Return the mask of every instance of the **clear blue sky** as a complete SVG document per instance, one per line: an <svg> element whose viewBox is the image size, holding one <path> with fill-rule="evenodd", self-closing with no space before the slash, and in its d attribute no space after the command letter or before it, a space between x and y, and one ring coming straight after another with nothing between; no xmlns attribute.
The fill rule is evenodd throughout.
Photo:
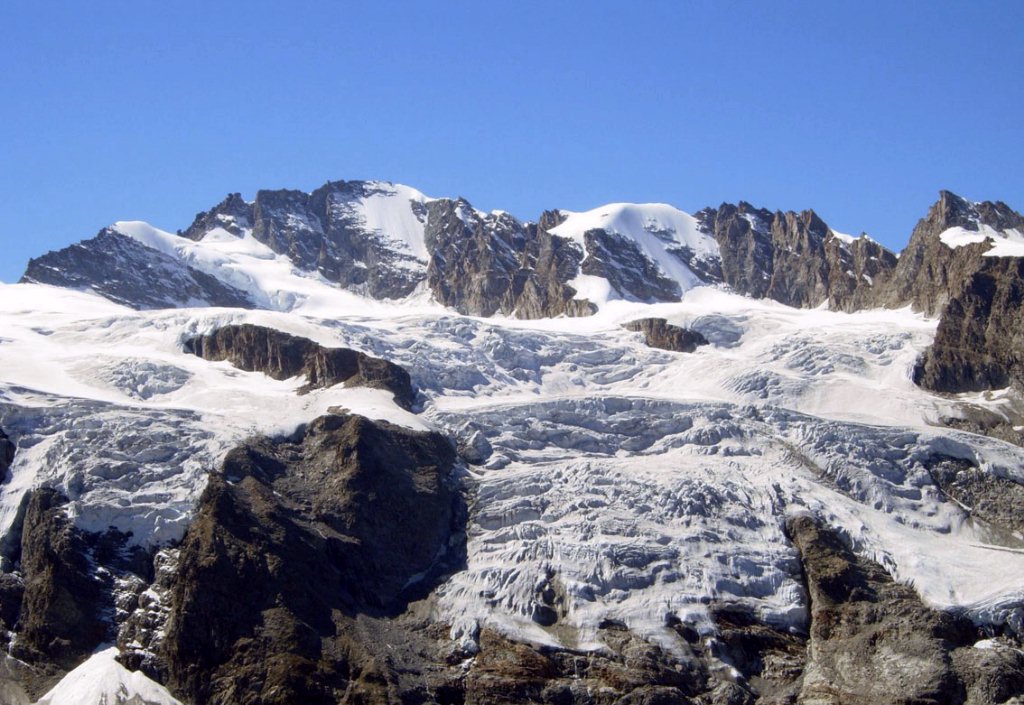
<svg viewBox="0 0 1024 705"><path fill-rule="evenodd" d="M250 198L258 188L313 188L330 179L380 178L406 183L434 196L464 196L481 209L500 208L532 220L545 208L587 209L611 201L667 202L689 211L740 198L771 209L814 209L838 231L867 232L895 249L903 246L914 224L945 187L975 200L998 199L1024 210L1024 2L830 2L400 2L49 2L5 0L0 9L0 281L16 281L29 257L91 236L114 220L142 219L172 231L234 190Z"/></svg>

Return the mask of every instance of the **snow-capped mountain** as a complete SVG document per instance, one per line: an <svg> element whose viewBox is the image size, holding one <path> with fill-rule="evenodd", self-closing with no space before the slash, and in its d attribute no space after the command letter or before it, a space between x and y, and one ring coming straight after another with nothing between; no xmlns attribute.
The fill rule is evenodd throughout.
<svg viewBox="0 0 1024 705"><path fill-rule="evenodd" d="M235 193L175 234L138 222L117 222L90 240L31 261L21 284L0 287L0 612L4 643L0 696L13 703L467 703L1006 702L1024 690L1024 408L1020 394L1021 217L1003 204L971 203L944 191L899 258L868 238L834 233L816 213L770 212L742 202L689 214L664 204L612 204L585 212L549 211L532 223L386 182L332 182L315 191L260 191L251 203Z"/></svg>

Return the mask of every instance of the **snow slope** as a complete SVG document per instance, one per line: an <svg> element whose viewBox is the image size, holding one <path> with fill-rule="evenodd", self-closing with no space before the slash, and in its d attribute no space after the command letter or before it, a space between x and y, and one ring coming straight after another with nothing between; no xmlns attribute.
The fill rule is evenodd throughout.
<svg viewBox="0 0 1024 705"><path fill-rule="evenodd" d="M584 212L561 211L567 217L562 224L549 230L551 234L571 239L576 242L586 251L585 234L592 230L602 230L622 236L636 243L644 255L653 262L666 277L678 283L682 292L704 283L673 251L686 248L699 260L720 259L719 248L713 236L700 231L697 218L666 204L643 204L613 203ZM578 289L586 288L589 294L599 297L592 284L583 281ZM607 297L592 299L596 303L601 304L607 301Z"/></svg>
<svg viewBox="0 0 1024 705"><path fill-rule="evenodd" d="M166 689L148 678L140 672L131 672L115 661L118 651L117 647L109 647L96 653L68 674L38 701L35 705L182 705Z"/></svg>

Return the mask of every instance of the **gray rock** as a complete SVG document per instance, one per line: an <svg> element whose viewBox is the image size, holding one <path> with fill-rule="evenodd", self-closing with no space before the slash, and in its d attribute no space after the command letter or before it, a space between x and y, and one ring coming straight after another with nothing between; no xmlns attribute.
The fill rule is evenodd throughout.
<svg viewBox="0 0 1024 705"><path fill-rule="evenodd" d="M254 304L248 295L170 256L144 245L136 240L106 228L94 238L30 261L21 282L46 284L85 291L93 291L115 302L137 309L152 309L197 306L216 306L252 308Z"/></svg>
<svg viewBox="0 0 1024 705"><path fill-rule="evenodd" d="M242 236L244 229L251 228L254 220L254 204L244 201L239 193L231 193L221 203L208 211L198 213L189 228L185 232L178 231L179 235L196 241L200 240L210 231L217 228L221 228L236 236Z"/></svg>
<svg viewBox="0 0 1024 705"><path fill-rule="evenodd" d="M445 199L428 203L426 243L431 255L427 276L430 288L438 301L468 315L490 316L498 312L511 313L522 285L522 256L526 248L528 233L521 223L508 214L480 214L464 199L452 200Z"/></svg>
<svg viewBox="0 0 1024 705"><path fill-rule="evenodd" d="M933 344L919 360L914 373L915 382L928 390L953 393L1003 388L1009 386L1024 387L1024 319L1020 314L1024 300L1024 259L1012 257L977 257L975 270L952 296L944 308Z"/></svg>
<svg viewBox="0 0 1024 705"><path fill-rule="evenodd" d="M640 249L634 241L604 230L594 229L583 234L587 254L581 265L581 273L605 278L620 295L628 299L650 302L681 300L681 289L678 283L664 276L656 265Z"/></svg>
<svg viewBox="0 0 1024 705"><path fill-rule="evenodd" d="M1007 478L998 477L985 472L971 462L961 459L943 456L934 456L924 463L936 485L949 497L966 510L975 521L981 521L1008 536L1024 534L1024 512L1020 511L1024 503L1024 485Z"/></svg>
<svg viewBox="0 0 1024 705"><path fill-rule="evenodd" d="M536 224L527 225L528 236L523 268L518 275L522 283L517 286L513 313L517 318L528 319L566 315L571 317L586 316L596 312L596 306L588 301L575 298L578 293L567 283L576 277L583 259L583 252L576 243L566 238L552 235L547 231L564 222L564 216L559 211L545 211Z"/></svg>
<svg viewBox="0 0 1024 705"><path fill-rule="evenodd" d="M941 191L939 199L929 211L928 215L917 224L890 277L876 288L875 304L890 307L900 307L910 304L917 310L932 316L939 315L951 298L955 297L968 280L981 266L983 253L991 247L987 242L964 246L953 249L941 242L939 236L947 229L957 227L976 231L982 223L999 230L1024 227L1024 218L1001 202L971 203L948 191Z"/></svg>
<svg viewBox="0 0 1024 705"><path fill-rule="evenodd" d="M883 280L896 263L895 255L868 238L862 237L849 244L834 236L829 228L813 211L793 212L772 212L741 201L738 205L724 204L715 209L705 209L696 214L704 231L714 236L721 252L721 281L740 293L757 298L769 298L795 307L815 307L827 301L831 308L850 311L865 307L872 300L876 279Z"/></svg>
<svg viewBox="0 0 1024 705"><path fill-rule="evenodd" d="M970 691L973 703L1001 703L1010 688L1024 679L1024 660L1018 657L998 658L986 662L995 670L982 674L978 657L971 653L977 636L973 624L955 614L931 609L924 604L913 588L895 582L879 565L855 556L839 535L809 516L798 516L787 521L787 530L801 554L811 605L810 642L798 702L810 704L829 703L903 703L914 702L959 705Z"/></svg>

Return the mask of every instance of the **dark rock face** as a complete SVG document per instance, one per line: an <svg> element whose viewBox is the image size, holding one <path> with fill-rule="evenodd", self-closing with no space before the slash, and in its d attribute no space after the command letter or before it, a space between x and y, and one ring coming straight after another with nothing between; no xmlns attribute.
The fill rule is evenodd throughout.
<svg viewBox="0 0 1024 705"><path fill-rule="evenodd" d="M238 194L232 194L210 211L198 214L194 222L182 235L198 241L213 228L221 227L236 235L251 227L253 237L277 253L286 255L301 269L318 272L331 282L376 298L398 298L408 295L424 279L426 262L417 260L415 255L394 246L387 234L371 230L357 207L361 200L374 196L396 196L394 186L384 182L338 181L328 183L310 193L294 190L260 190L252 204L244 202ZM410 201L407 206L424 223L427 209L422 204Z"/></svg>
<svg viewBox="0 0 1024 705"><path fill-rule="evenodd" d="M17 658L30 662L51 662L62 668L71 668L93 651L108 635L108 626L100 615L105 599L103 587L90 565L90 551L83 535L74 528L61 509L65 499L55 490L43 488L32 492L27 504L22 535L20 562L24 585L24 596L18 612L18 637L12 650ZM5 604L5 611L10 616L10 608Z"/></svg>
<svg viewBox="0 0 1024 705"><path fill-rule="evenodd" d="M867 237L859 237L850 244L830 234L825 241L825 254L829 269L828 282L830 309L852 312L872 307L875 294L875 284L884 282L896 267L898 260L894 253Z"/></svg>
<svg viewBox="0 0 1024 705"><path fill-rule="evenodd" d="M312 423L302 437L286 441L256 440L231 452L201 498L196 518L184 539L171 593L171 610L160 654L169 684L191 701L205 703L336 703L352 692L359 702L389 702L385 647L360 635L359 615L400 614L410 599L428 590L436 576L461 560L458 538L465 515L453 473L454 451L442 436L415 432L358 417L327 416Z"/></svg>
<svg viewBox="0 0 1024 705"><path fill-rule="evenodd" d="M1024 385L1024 318L1020 315L1024 298L1024 259L1008 257L979 257L976 270L948 302L941 317L934 342L919 361L914 374L914 382L927 389L942 392L964 392Z"/></svg>
<svg viewBox="0 0 1024 705"><path fill-rule="evenodd" d="M307 376L306 390L329 387L338 384L365 386L387 390L395 394L395 402L407 409L412 407L415 396L408 373L398 365L346 348L325 348L310 340L267 328L246 324L225 326L209 334L186 340L184 344L185 351L211 361L228 361L243 370L263 372L273 378L282 380L301 375Z"/></svg>
<svg viewBox="0 0 1024 705"><path fill-rule="evenodd" d="M510 313L514 308L521 282L521 256L526 248L528 235L523 225L508 214L481 214L474 210L465 200L437 200L427 205L426 244L432 254L427 273L430 288L439 302L468 315L490 316L497 312Z"/></svg>
<svg viewBox="0 0 1024 705"><path fill-rule="evenodd" d="M527 225L528 236L523 268L518 275L513 289L517 292L512 313L519 318L528 319L557 316L564 314L571 317L586 316L596 312L596 307L589 301L574 298L578 292L567 284L578 274L583 258L583 253L576 243L568 239L552 235L547 231L564 222L564 216L557 211L545 211L536 224Z"/></svg>
<svg viewBox="0 0 1024 705"><path fill-rule="evenodd" d="M16 448L1 427L0 429L0 482L6 481L9 468L14 458Z"/></svg>
<svg viewBox="0 0 1024 705"><path fill-rule="evenodd" d="M648 346L672 351L689 353L694 351L698 346L710 344L709 342L701 333L670 324L663 318L647 318L629 322L623 325L628 330L643 333Z"/></svg>
<svg viewBox="0 0 1024 705"><path fill-rule="evenodd" d="M359 201L374 196L391 196L396 194L392 185L381 182L331 182L309 194L308 206L313 218L319 219L322 237L315 261L308 268L317 270L330 281L338 282L343 287L364 290L375 298L397 298L408 295L424 278L424 264L412 253L397 249L387 239L388 234L370 230L356 208ZM426 213L423 204L410 201L406 205L421 223L425 221ZM253 234L260 239L259 220ZM257 194L257 206L261 202ZM261 212L269 215L269 209ZM315 224L311 232L316 233Z"/></svg>
<svg viewBox="0 0 1024 705"><path fill-rule="evenodd" d="M197 306L217 306L250 308L254 305L248 295L131 238L106 228L94 238L30 261L21 282L47 284L74 289L93 291L113 301L137 309L150 309Z"/></svg>
<svg viewBox="0 0 1024 705"><path fill-rule="evenodd" d="M809 516L791 518L786 527L802 558L811 604L811 622L808 655L798 701L836 703L927 703L1004 702L990 697L991 693L1013 693L1024 681L1024 657L1010 648L988 661L972 646L976 638L973 624L951 613L933 610L924 605L913 588L896 583L880 566L855 556L838 535Z"/></svg>
<svg viewBox="0 0 1024 705"><path fill-rule="evenodd" d="M468 315L490 316L498 313L524 318L589 315L597 309L588 302L574 299L576 292L566 283L577 275L584 255L575 242L546 232L564 220L557 212L546 212L537 224L524 225L508 214L480 214L462 199L455 201L445 200L429 203L426 235L428 248L432 253L428 270L428 283L437 301Z"/></svg>

